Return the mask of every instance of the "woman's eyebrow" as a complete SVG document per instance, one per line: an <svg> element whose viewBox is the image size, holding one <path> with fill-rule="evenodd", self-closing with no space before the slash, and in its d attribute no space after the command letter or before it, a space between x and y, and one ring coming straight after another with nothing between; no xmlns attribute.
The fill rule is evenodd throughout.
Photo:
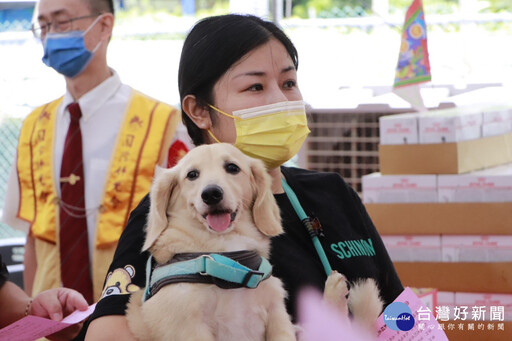
<svg viewBox="0 0 512 341"><path fill-rule="evenodd" d="M234 76L233 78L235 78L245 76L264 76L266 73L262 71L251 71L247 72L244 72L240 74Z"/></svg>
<svg viewBox="0 0 512 341"><path fill-rule="evenodd" d="M244 76L265 76L266 74L266 72L262 71L251 71L247 72L244 72L236 75L232 78L236 78ZM290 66L286 67L281 70L281 74L296 70L294 66Z"/></svg>
<svg viewBox="0 0 512 341"><path fill-rule="evenodd" d="M286 73L292 71L296 71L296 68L293 66L289 66L287 67L282 69L281 72L282 73Z"/></svg>

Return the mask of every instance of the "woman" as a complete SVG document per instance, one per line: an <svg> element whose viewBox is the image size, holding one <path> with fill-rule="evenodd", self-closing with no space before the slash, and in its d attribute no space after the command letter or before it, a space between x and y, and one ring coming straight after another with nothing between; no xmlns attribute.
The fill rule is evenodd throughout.
<svg viewBox="0 0 512 341"><path fill-rule="evenodd" d="M346 184L338 174L314 172L295 168L279 167L297 152L308 133L301 93L297 84L298 55L295 47L282 31L273 24L252 16L227 15L208 18L197 23L185 40L179 67L179 87L184 121L194 144L225 142L232 143L247 154L262 159L266 164L273 181L272 189L280 209L285 233L272 241L271 260L274 275L281 278L289 295L286 308L295 320L296 316L295 306L298 290L307 286L323 290L329 266L342 273L351 281L371 277L377 281L385 304L391 303L401 292L403 288L380 238L357 194ZM119 243L110 271L114 274L124 268L129 275L129 285L145 286L145 265L148 255L139 253L143 245L145 219L150 207L147 196L133 212ZM128 331L123 314L129 295L116 295L112 293L127 293L125 281L119 289L115 281L107 279L104 294L95 311L87 336L96 339L100 337L110 338L104 334L110 329L118 338L121 330ZM287 183L293 190L306 214L317 219L323 227L323 234L319 237L321 248L317 250L283 188ZM322 262L318 252L325 253Z"/></svg>

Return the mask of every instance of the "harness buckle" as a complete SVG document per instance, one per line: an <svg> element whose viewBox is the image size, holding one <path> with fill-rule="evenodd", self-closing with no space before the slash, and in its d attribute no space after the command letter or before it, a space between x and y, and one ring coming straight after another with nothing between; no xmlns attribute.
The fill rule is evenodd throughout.
<svg viewBox="0 0 512 341"><path fill-rule="evenodd" d="M242 286L247 287L247 285L251 278L255 275L260 276L260 281L264 276L265 274L262 272L254 270L249 270L251 271L248 271L243 280L241 284ZM258 282L255 287L257 287L259 283L259 282Z"/></svg>
<svg viewBox="0 0 512 341"><path fill-rule="evenodd" d="M205 270L197 272L202 276L206 276L210 275L206 272L206 264L205 263L207 259L210 259L211 261L215 261L213 257L211 255L207 254L205 255L201 255L201 259L202 257L204 262L204 267L203 267Z"/></svg>

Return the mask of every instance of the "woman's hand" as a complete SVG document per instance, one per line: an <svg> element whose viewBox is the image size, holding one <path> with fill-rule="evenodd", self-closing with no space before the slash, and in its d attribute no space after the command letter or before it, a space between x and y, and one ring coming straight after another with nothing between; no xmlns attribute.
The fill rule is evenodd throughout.
<svg viewBox="0 0 512 341"><path fill-rule="evenodd" d="M47 318L56 321L61 321L63 318L76 310L85 311L88 307L88 303L80 293L74 290L66 288L57 288L43 291L35 297L28 312L31 315ZM49 339L54 341L69 340L77 336L82 327L83 323L75 324L47 337Z"/></svg>

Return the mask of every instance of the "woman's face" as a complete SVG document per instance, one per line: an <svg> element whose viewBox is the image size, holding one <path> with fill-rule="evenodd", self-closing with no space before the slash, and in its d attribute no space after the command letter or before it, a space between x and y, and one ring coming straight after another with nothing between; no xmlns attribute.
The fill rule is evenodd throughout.
<svg viewBox="0 0 512 341"><path fill-rule="evenodd" d="M282 43L275 39L271 39L265 44L251 51L229 69L216 83L213 90L213 105L223 111L230 114L234 111L244 109L286 101L302 100L302 96L297 84L297 72L291 58ZM212 116L213 123L212 132L221 142L236 143L236 131L233 118L217 113Z"/></svg>

